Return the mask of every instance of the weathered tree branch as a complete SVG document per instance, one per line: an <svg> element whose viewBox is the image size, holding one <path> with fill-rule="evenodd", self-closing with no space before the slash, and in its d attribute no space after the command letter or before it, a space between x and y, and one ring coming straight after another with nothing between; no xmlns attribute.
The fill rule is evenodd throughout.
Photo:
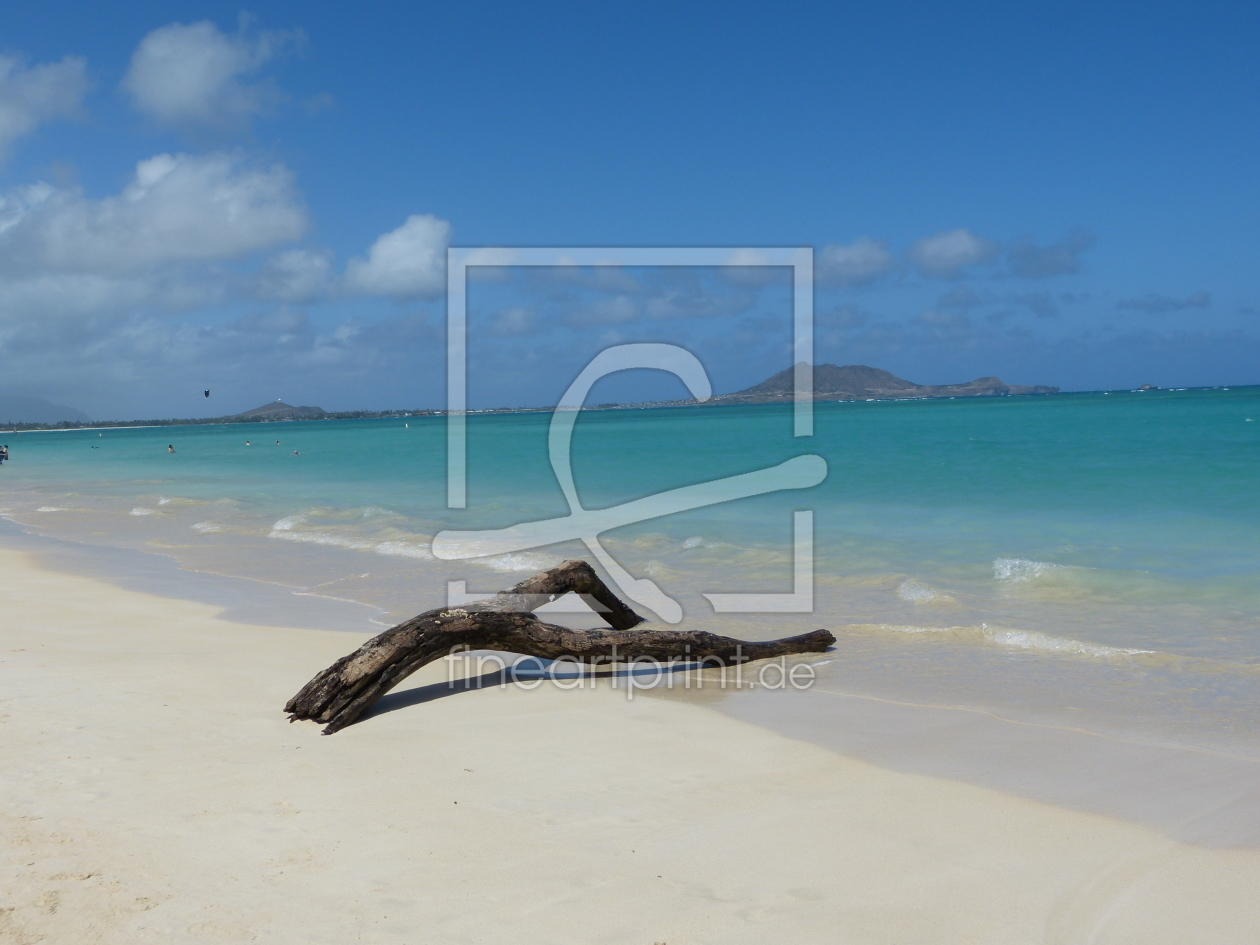
<svg viewBox="0 0 1260 945"><path fill-rule="evenodd" d="M587 562L574 559L548 571L541 572L494 597L459 608L443 608L427 611L378 635L315 676L284 706L291 720L308 719L325 724L324 734L331 734L357 721L374 703L419 667L459 649L507 651L547 659L566 657L585 663L614 662L644 657L660 660L717 658L725 662L742 662L798 653L824 651L836 638L825 629L776 641L749 642L700 631L632 630L644 620L611 592ZM613 627L612 631L570 629L541 622L532 611L569 592L579 594Z"/></svg>

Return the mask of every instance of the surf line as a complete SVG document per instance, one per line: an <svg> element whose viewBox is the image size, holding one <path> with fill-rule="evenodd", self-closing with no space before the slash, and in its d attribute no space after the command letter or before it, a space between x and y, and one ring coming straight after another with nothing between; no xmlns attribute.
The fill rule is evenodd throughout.
<svg viewBox="0 0 1260 945"><path fill-rule="evenodd" d="M604 509L586 509L580 501L571 471L571 442L573 428L594 382L611 373L632 368L656 368L677 375L701 404L711 398L711 385L703 366L692 353L678 346L663 344L629 344L608 348L595 357L572 383L552 413L548 442L550 463L570 509L567 516L522 523L501 529L468 531L443 530L434 537L431 549L436 558L450 560L510 553L576 539L581 540L627 596L658 614L665 622L678 623L682 618L681 606L649 579L635 579L602 547L598 536L607 530L680 512L778 491L809 488L823 482L828 472L826 461L816 454L798 455L775 466L669 490ZM801 516L808 516L807 537L812 558L812 514L797 512L796 562L802 557ZM797 596L793 595L746 595L760 599ZM714 597L733 598L738 595L706 595L717 605ZM767 609L799 609L789 605ZM812 579L808 595L812 609Z"/></svg>

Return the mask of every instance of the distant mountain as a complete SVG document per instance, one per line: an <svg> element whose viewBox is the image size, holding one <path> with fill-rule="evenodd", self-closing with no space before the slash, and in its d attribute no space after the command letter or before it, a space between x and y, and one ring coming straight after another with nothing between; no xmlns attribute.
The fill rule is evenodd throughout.
<svg viewBox="0 0 1260 945"><path fill-rule="evenodd" d="M78 422L91 422L89 417L77 409L45 400L41 398L0 394L0 423L26 423L51 424L63 421Z"/></svg>
<svg viewBox="0 0 1260 945"><path fill-rule="evenodd" d="M839 366L832 364L820 364L813 368L814 400L819 401L930 398L975 396L998 396L1016 394L1049 394L1058 392L1059 387L1009 385L996 377L984 377L966 383L947 385L922 385L897 377L887 371L862 365ZM793 396L795 368L788 368L758 384L738 392L713 397L708 403L719 404L790 402Z"/></svg>
<svg viewBox="0 0 1260 945"><path fill-rule="evenodd" d="M236 415L233 419L255 419L264 420L303 419L319 418L328 415L322 408L310 406L292 406L277 400L273 402Z"/></svg>

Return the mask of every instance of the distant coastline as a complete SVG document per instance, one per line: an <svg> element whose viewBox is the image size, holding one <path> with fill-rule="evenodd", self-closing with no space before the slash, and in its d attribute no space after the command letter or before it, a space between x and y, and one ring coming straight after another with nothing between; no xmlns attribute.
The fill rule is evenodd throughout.
<svg viewBox="0 0 1260 945"><path fill-rule="evenodd" d="M233 415L209 418L181 418L122 421L60 421L56 423L16 423L4 422L0 427L0 432L28 432L43 431L50 432L80 430L205 425L247 424L325 420L400 418L432 416L445 416L446 410L411 410L357 411L323 412L317 415L278 417Z"/></svg>
<svg viewBox="0 0 1260 945"><path fill-rule="evenodd" d="M921 385L899 378L889 372L861 365L839 367L832 364L814 365L814 402L896 401L1017 396L1045 396L1064 393L1058 387L1009 385L996 377L985 377L964 383L948 385ZM54 432L79 430L239 424L368 419L404 419L448 416L449 411L439 408L333 411L307 406L296 407L277 401L238 414L207 418L177 418L116 421L66 420L55 422L22 422L0 421L0 432ZM756 385L730 394L716 395L703 402L691 398L627 403L607 403L584 406L584 410L636 410L674 407L767 406L793 403L795 368L789 368ZM555 406L520 406L464 410L467 415L553 412ZM1161 389L1145 383L1137 388L1118 388L1113 391L1075 391L1067 393L1155 392ZM1244 384L1168 389L1177 391L1252 386Z"/></svg>

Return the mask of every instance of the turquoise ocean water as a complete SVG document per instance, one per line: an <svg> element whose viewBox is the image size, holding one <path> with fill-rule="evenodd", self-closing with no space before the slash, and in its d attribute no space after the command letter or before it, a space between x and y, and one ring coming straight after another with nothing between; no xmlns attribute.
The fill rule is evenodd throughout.
<svg viewBox="0 0 1260 945"><path fill-rule="evenodd" d="M827 459L829 477L815 488L756 497L627 526L605 534L606 548L634 575L650 577L684 607L684 625L764 639L827 626L840 638L835 652L816 662L820 687L917 703L979 707L1016 720L1043 721L1158 741L1260 755L1260 388L1249 388L816 405L814 437L793 438L790 408L771 406L596 411L581 414L573 440L572 468L584 506L597 508L815 453ZM0 511L26 528L100 546L137 548L172 557L184 567L275 583L303 593L364 602L382 625L443 603L447 579L465 580L471 591L494 591L539 568L584 552L577 544L461 561L435 561L428 545L439 529L494 528L568 512L547 457L548 413L470 416L468 509L446 509L446 425L442 417L6 434L13 461L0 468ZM815 613L716 615L701 593L790 591L792 511L813 509L816 534Z"/></svg>

